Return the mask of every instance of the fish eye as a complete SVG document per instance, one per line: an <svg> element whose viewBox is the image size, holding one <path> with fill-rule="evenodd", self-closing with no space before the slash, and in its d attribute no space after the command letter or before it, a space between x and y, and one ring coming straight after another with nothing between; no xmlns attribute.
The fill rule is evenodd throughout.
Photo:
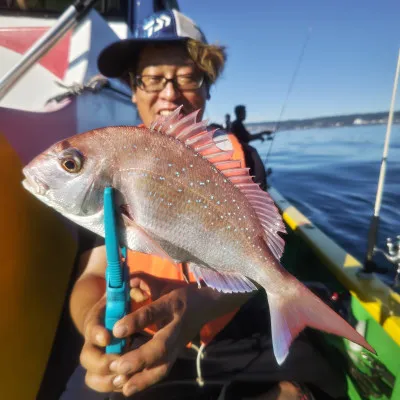
<svg viewBox="0 0 400 400"><path fill-rule="evenodd" d="M78 151L74 150L66 150L60 157L61 165L64 170L70 173L77 173L81 170L82 166L82 157L80 153Z"/></svg>

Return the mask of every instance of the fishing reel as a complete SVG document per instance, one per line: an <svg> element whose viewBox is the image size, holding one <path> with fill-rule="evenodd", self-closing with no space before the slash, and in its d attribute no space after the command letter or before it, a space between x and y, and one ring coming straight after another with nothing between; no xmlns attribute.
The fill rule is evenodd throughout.
<svg viewBox="0 0 400 400"><path fill-rule="evenodd" d="M374 253L382 253L389 262L393 264L396 268L396 274L394 280L394 287L400 287L400 235L397 235L395 239L389 238L386 239L387 252L377 247L374 248Z"/></svg>

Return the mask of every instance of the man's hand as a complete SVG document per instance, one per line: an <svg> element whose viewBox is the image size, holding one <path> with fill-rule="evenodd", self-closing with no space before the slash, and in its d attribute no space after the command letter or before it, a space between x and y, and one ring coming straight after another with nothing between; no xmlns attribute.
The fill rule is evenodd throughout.
<svg viewBox="0 0 400 400"><path fill-rule="evenodd" d="M110 335L103 325L105 298L101 299L89 312L85 320L84 327L85 344L81 354L81 364L87 371L85 380L87 385L94 390L102 392L122 391L127 396L144 389L158 382L166 376L181 350L198 334L205 323L234 310L248 299L252 294L222 294L210 288L198 288L196 284L189 284L157 278L144 273L134 275L130 281L132 299L137 302L141 302L151 297L153 302L142 307L126 316L115 324L113 331L115 337L128 337L133 334L142 331L147 327L154 324L158 329L157 333L147 342L137 349L128 352L121 356L104 353L104 347L110 343Z"/></svg>
<svg viewBox="0 0 400 400"><path fill-rule="evenodd" d="M157 333L146 343L139 348L125 354L111 364L110 370L118 375L124 395L129 396L158 382L166 376L183 348L198 334L205 323L234 310L248 300L252 294L222 294L210 288L198 288L196 284L189 284L159 279L143 273L139 278L131 279L131 285L143 293L151 294L153 302L144 306L117 322L114 327L113 334L118 338L126 337L143 330L147 327L154 324L158 327ZM135 293L140 293L135 289Z"/></svg>
<svg viewBox="0 0 400 400"><path fill-rule="evenodd" d="M92 307L85 317L82 331L85 341L80 357L81 364L86 370L85 381L88 387L100 392L106 392L121 391L122 385L128 381L127 376L120 374L118 375L109 369L111 362L120 358L120 355L112 354L105 354L105 347L111 342L111 335L104 326L105 295ZM188 285L183 282L171 281L154 277L144 273L138 273L130 279L131 292L130 290L131 299L136 303L140 303L151 297L153 300L170 291Z"/></svg>
<svg viewBox="0 0 400 400"><path fill-rule="evenodd" d="M88 386L93 389L100 392L109 392L115 390L115 386L113 382L117 375L111 372L109 367L111 362L118 359L120 355L112 354L105 354L104 350L105 346L109 344L111 339L110 334L104 326L105 295L93 307L88 313L85 319L83 330L84 338L85 342L80 357L81 364L87 371L85 381Z"/></svg>
<svg viewBox="0 0 400 400"><path fill-rule="evenodd" d="M262 131L261 134L263 139L265 140L266 137L268 139L273 132L274 134L274 131L268 130L264 130L266 131Z"/></svg>
<svg viewBox="0 0 400 400"><path fill-rule="evenodd" d="M184 285L186 286L171 291L152 303L144 306L135 312L125 317L114 326L113 333L116 337L126 337L140 331L153 324L157 325L159 330L150 340L139 348L123 355L110 366L111 371L119 375L124 395L129 396L158 382L165 377L175 361L179 353L184 347L189 342L196 336L206 321L201 312L201 290L194 285ZM130 376L129 380L125 379L128 374Z"/></svg>
<svg viewBox="0 0 400 400"><path fill-rule="evenodd" d="M130 280L130 297L134 302L139 303L151 298L153 301L156 300L163 295L175 289L186 287L187 283L181 281L165 279L156 277L151 275L144 272L137 272L132 274Z"/></svg>

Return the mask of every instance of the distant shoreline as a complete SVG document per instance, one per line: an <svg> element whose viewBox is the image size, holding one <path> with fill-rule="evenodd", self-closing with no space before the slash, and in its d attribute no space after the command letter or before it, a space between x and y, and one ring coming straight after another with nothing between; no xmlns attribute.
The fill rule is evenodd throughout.
<svg viewBox="0 0 400 400"><path fill-rule="evenodd" d="M346 127L351 126L376 125L387 124L388 116L388 112L364 113L355 113L355 114L313 118L307 119L301 119L282 121L279 124L279 131L290 130L299 130L317 128ZM260 122L246 123L247 128L252 131L269 130L275 129L277 122L273 121L266 121L264 122ZM400 124L400 111L395 111L393 118L393 124Z"/></svg>

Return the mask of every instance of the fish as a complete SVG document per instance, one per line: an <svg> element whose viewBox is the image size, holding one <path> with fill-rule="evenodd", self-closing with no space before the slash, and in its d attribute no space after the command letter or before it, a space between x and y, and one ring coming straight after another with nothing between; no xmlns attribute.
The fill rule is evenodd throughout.
<svg viewBox="0 0 400 400"><path fill-rule="evenodd" d="M214 131L207 131L207 121L197 122L198 110L182 117L180 107L175 111L154 121L149 128L137 126L104 127L76 135L55 144L32 160L23 170L23 186L40 200L74 222L104 237L103 191L105 187L113 187L117 193L116 202L122 218L119 231L122 243L132 250L162 257L176 263L187 263L197 282L227 294L249 292L262 288L266 291L269 303L273 349L277 363L281 365L287 357L292 342L306 326L347 338L374 353L375 351L354 328L285 269L279 262L286 244L281 235L286 233L282 218L272 198L255 183L247 168L233 158L233 150L227 150L222 140L213 138Z"/></svg>

